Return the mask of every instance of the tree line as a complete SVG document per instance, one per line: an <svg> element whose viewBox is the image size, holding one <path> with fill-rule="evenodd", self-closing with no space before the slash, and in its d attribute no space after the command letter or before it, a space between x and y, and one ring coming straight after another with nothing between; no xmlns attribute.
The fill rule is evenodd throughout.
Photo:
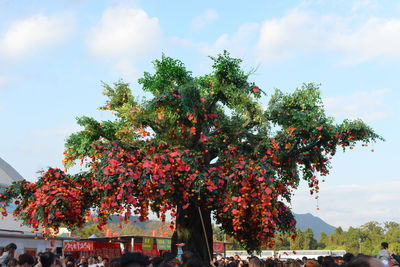
<svg viewBox="0 0 400 267"><path fill-rule="evenodd" d="M299 229L296 230L296 239L291 238L294 237L287 234L275 237L275 245L271 248L265 248L263 249L284 250L314 250L318 249L337 250L345 250L350 253L357 254L362 253L368 255L377 255L381 242L385 241L389 243L389 249L396 254L400 254L400 224L396 222L389 222L379 223L375 221L371 221L364 224L359 227L350 227L346 232L339 226L332 234L321 233L319 238L314 235L312 229L308 228L303 231ZM228 239L232 244L229 248L236 249L240 249L240 245L234 240L230 240ZM214 237L222 238L218 234Z"/></svg>

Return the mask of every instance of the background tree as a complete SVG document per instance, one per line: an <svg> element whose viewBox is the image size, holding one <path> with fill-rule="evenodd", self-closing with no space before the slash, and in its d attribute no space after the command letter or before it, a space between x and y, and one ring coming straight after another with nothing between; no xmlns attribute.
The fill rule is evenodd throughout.
<svg viewBox="0 0 400 267"><path fill-rule="evenodd" d="M195 251L207 262L212 249L212 236L211 215L226 233L237 239L246 250L259 250L262 245L273 245L273 239L276 233L294 232L295 220L289 208L285 203L290 203L293 191L298 187L300 179L306 180L312 193L319 190L317 174L327 176L329 169L329 160L336 152L337 147L353 147L357 141L369 142L379 138L372 129L359 120L335 124L333 119L325 115L318 86L312 83L303 85L292 93L286 94L278 90L272 92L268 105L260 104L260 98L265 92L253 83L248 81L249 75L240 68L241 60L233 58L226 52L213 59L213 73L194 78L181 61L166 57L154 61L155 73L145 73L139 82L144 90L152 95L152 99L139 101L133 97L128 84L120 82L111 86L105 85L104 93L108 98L103 110L111 111L115 116L114 120L100 122L90 117L80 117L77 122L85 129L70 136L66 142L65 159L64 164L68 168L78 160L86 163L86 171L71 176L58 169L50 169L43 173L36 183L17 182L0 196L6 205L16 198L19 203L14 213L28 225L56 230L63 225L69 227L82 226L90 209L95 209L99 217L100 227L106 225L109 216L121 212L127 219L133 213L138 214L140 220L147 220L151 209L163 221L168 210L175 219L173 243L182 242L186 244L184 249Z"/></svg>
<svg viewBox="0 0 400 267"><path fill-rule="evenodd" d="M382 224L372 221L364 224L358 228L350 226L347 232L339 228L333 233L325 237L321 236L320 242L325 243L325 249L342 249L355 254L361 253L369 255L376 256L380 248L381 242L385 241L389 243L389 248L395 253L400 253L400 228L398 223L394 222L386 222Z"/></svg>
<svg viewBox="0 0 400 267"><path fill-rule="evenodd" d="M321 232L320 234L320 238L318 243L317 246L318 249L324 249L326 248L327 238L327 234L325 232Z"/></svg>
<svg viewBox="0 0 400 267"><path fill-rule="evenodd" d="M317 249L318 242L317 241L314 236L312 229L308 228L303 232L304 239L303 248L301 249L308 250L313 250Z"/></svg>
<svg viewBox="0 0 400 267"><path fill-rule="evenodd" d="M79 228L75 231L74 235L75 235L82 238L87 238L93 235L95 235L99 237L103 237L106 235L102 231L98 229L97 225L93 224L91 225L87 225L81 228Z"/></svg>

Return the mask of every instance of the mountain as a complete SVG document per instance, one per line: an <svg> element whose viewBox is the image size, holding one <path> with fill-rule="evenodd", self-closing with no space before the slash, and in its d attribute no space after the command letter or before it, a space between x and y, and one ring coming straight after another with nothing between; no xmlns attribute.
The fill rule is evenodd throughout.
<svg viewBox="0 0 400 267"><path fill-rule="evenodd" d="M321 232L325 232L328 235L334 232L336 228L333 226L327 223L318 217L314 216L310 213L302 214L295 214L294 215L297 222L296 228L303 231L310 227L313 231L314 235L316 239L319 239ZM150 220L142 222L139 221L137 216L130 216L130 223L136 227L144 231L148 231L151 233L152 230L155 230L160 228L162 224L159 220ZM114 215L109 218L109 223L114 224L119 224L119 215ZM93 222L89 222L88 225L94 224Z"/></svg>
<svg viewBox="0 0 400 267"><path fill-rule="evenodd" d="M307 214L294 214L295 218L297 222L297 229L304 230L308 228L310 228L313 230L315 238L319 239L322 232L324 232L328 235L334 232L336 228L333 226L327 223L318 217L314 216L309 213L305 213Z"/></svg>

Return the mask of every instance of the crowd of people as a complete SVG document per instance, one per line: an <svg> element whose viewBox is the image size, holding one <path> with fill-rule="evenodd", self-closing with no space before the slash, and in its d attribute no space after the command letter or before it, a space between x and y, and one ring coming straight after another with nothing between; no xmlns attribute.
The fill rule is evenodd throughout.
<svg viewBox="0 0 400 267"><path fill-rule="evenodd" d="M169 252L165 252L162 256L150 257L138 252L130 252L124 253L120 258L108 259L107 257L95 256L87 257L83 256L79 259L76 259L71 256L63 257L58 257L55 253L49 252L39 253L37 257L27 254L15 255L17 246L12 243L6 246L0 255L0 267L204 267L206 266L217 267L316 267L384 267L388 266L393 267L399 267L400 257L392 253L388 248L388 244L383 242L377 257L373 257L360 254L355 256L351 253L347 253L342 257L321 256L316 259L308 259L305 257L295 260L291 259L287 260L273 259L261 259L254 256L243 259L238 256L225 258L218 254L209 264L205 264L193 252L185 251L178 257Z"/></svg>

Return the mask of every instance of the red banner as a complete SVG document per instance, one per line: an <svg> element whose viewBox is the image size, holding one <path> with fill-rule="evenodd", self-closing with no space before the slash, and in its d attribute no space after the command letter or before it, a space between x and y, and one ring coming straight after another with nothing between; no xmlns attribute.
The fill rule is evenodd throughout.
<svg viewBox="0 0 400 267"><path fill-rule="evenodd" d="M99 242L93 242L92 240L93 244L93 250L87 251L82 251L81 254L83 256L87 256L85 257L92 256L96 256L100 255L104 257L111 258L117 258L121 256L122 255L120 245L119 243Z"/></svg>
<svg viewBox="0 0 400 267"><path fill-rule="evenodd" d="M225 252L224 247L224 243L220 242L213 242L213 249L214 253L223 253Z"/></svg>
<svg viewBox="0 0 400 267"><path fill-rule="evenodd" d="M72 251L70 252L79 251L92 251L94 247L92 241L73 241L69 242L65 242L64 245L64 251Z"/></svg>

